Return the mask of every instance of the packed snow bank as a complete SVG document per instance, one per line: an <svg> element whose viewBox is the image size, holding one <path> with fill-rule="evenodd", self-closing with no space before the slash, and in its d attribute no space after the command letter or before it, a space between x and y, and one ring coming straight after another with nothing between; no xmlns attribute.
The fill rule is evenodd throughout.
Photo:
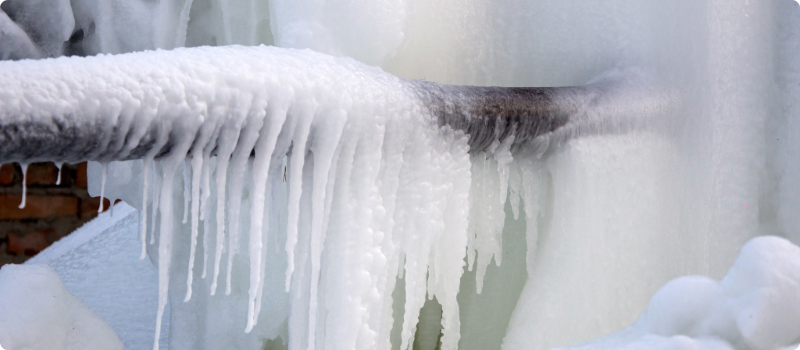
<svg viewBox="0 0 800 350"><path fill-rule="evenodd" d="M725 277L719 282L703 276L689 276L678 278L666 284L652 298L646 310L634 324L626 330L575 346L564 348L573 350L586 349L717 349L758 350L794 348L800 340L800 249L784 238L765 236L752 239L742 248L740 256ZM525 348L520 344L507 343L503 347L509 349Z"/></svg>
<svg viewBox="0 0 800 350"><path fill-rule="evenodd" d="M0 345L9 350L23 349L62 350L81 350L94 349L101 350L122 349L123 345L117 336L103 320L89 309L77 298L67 291L56 273L47 265L5 265L0 270L0 336Z"/></svg>

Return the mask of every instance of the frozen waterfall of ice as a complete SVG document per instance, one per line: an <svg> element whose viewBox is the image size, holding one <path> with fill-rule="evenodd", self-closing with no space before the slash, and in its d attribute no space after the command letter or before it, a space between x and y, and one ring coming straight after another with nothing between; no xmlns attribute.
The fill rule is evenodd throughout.
<svg viewBox="0 0 800 350"><path fill-rule="evenodd" d="M125 200L141 210L140 245L159 269L159 315L170 300L170 349L271 347L368 349L397 347L542 349L573 344L634 326L586 347L765 349L797 345L797 334L779 327L796 321L797 310L769 305L797 305L796 277L773 274L762 266L796 268L796 248L783 241L751 238L769 233L800 243L800 7L790 0L564 1L378 1L188 0L178 1L92 0L52 1L63 9L29 17L21 0L6 0L0 8L0 56L10 59L123 52L183 46L272 44L290 49L259 47L204 48L172 51L174 60L163 61L160 51L77 60L22 61L0 65L4 86L26 86L28 92L0 89L0 111L17 122L56 115L79 126L83 115L103 115L109 135L124 129L126 138L93 140L97 152L66 156L60 161L96 160L102 195ZM538 158L513 152L508 138L496 141L484 152L468 154L467 135L432 123L426 110L399 77L465 85L532 86L582 85L607 72L632 67L652 72L676 93L670 113L645 129L574 139ZM141 144L162 145L174 139L165 152L122 163ZM663 308L675 294L696 295L674 314ZM722 294L706 314L692 314L692 300L699 303ZM743 321L748 309L762 312L758 322Z"/></svg>

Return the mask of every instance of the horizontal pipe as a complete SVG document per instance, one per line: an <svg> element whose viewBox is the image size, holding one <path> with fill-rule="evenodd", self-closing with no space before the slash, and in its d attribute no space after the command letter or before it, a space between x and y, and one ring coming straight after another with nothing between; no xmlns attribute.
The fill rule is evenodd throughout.
<svg viewBox="0 0 800 350"><path fill-rule="evenodd" d="M669 101L635 74L617 74L586 86L536 88L453 86L420 81L398 79L377 69L348 60L305 51L260 47L198 48L92 57L78 57L10 62L0 62L0 79L5 85L0 92L0 162L76 161L93 160L104 161L159 157L169 153L185 132L179 127L164 127L168 123L177 123L176 115L200 108L199 115L208 114L220 108L231 113L238 113L234 97L219 98L234 89L236 93L259 94L259 87L237 87L235 83L225 85L226 73L247 82L247 67L273 64L292 67L298 72L277 71L270 83L280 88L282 75L289 81L299 80L296 75L303 73L311 81L292 87L293 94L300 95L303 89L317 89L312 80L328 81L353 70L359 79L368 80L374 75L390 95L393 89L416 98L442 126L446 125L469 134L471 152L483 151L494 142L514 137L512 150L531 149L540 154L554 144L581 134L612 132L631 127L664 109ZM205 95L197 94L191 89L195 83L212 90ZM303 72L304 66L321 61L320 67ZM171 106L163 106L175 98L186 100ZM107 107L103 95L107 93L114 98ZM148 99L159 99L156 107L146 105ZM208 101L198 101L198 96L211 96ZM366 92L375 82L364 82ZM144 128L131 127L136 123L149 125ZM323 91L322 94L340 94L340 91ZM217 84L209 85L204 79L215 80ZM223 59L215 62L214 55L222 55ZM215 122L219 119L206 118L204 122Z"/></svg>

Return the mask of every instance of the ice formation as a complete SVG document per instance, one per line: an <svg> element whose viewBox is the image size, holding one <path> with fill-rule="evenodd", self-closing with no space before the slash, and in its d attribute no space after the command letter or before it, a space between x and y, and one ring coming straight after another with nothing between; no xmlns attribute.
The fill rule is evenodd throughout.
<svg viewBox="0 0 800 350"><path fill-rule="evenodd" d="M625 348L638 349L796 349L800 340L800 249L785 239L767 236L752 239L743 247L740 255L731 269L720 282L703 276L686 276L671 281L656 292L645 311L630 328L568 349L616 349Z"/></svg>
<svg viewBox="0 0 800 350"><path fill-rule="evenodd" d="M800 10L793 1L560 1L467 2L438 1L195 1L71 0L72 30L65 10L32 25L50 36L37 38L5 1L1 53L4 58L124 52L186 45L273 44L284 47L206 48L0 63L0 121L3 161L96 160L97 194L125 200L141 210L141 247L159 268L159 314L170 304L170 348L256 348L286 342L289 348L383 348L396 347L487 348L547 348L575 343L618 330L634 321L660 286L680 275L724 276L743 244L756 235L775 234L798 242L798 132ZM472 113L491 116L497 98L469 104L498 90L470 87L446 87L401 79L397 76L455 84L491 86L566 86L542 113L553 127L531 135L523 122L470 124ZM625 346L762 348L762 339L788 345L798 339L748 337L743 330L742 341L676 337L641 333ZM716 281L689 277L669 284L652 300L654 309L675 290L713 291ZM575 123L560 124L564 110ZM769 289L791 297L791 290Z"/></svg>
<svg viewBox="0 0 800 350"><path fill-rule="evenodd" d="M197 242L200 198L205 198L205 213L204 240L215 243L203 253L213 256L203 263L211 282L210 295L222 290L231 295L234 256L238 253L250 258L246 332L250 332L258 321L264 285L268 247L281 240L287 252L284 285L291 298L288 328L290 347L323 346L369 348L388 347L393 293L398 272L402 271L405 289L402 347L413 342L418 313L427 296L442 303L443 346L454 349L459 338L457 293L466 251L469 208L470 166L468 139L463 132L439 127L415 94L400 79L347 59L266 47L233 47L224 49L175 50L162 60L163 53L142 53L123 56L6 63L3 81L22 88L5 90L2 105L4 125L35 125L38 117L82 134L105 137L91 142L90 155L61 144L49 156L64 161L86 158L106 162L144 154L141 178L154 171L161 180L143 191L142 206L153 197L151 231L146 231L147 215L142 215L143 234L158 237L157 264L159 268L159 320L166 305L173 260L173 234L183 215L175 215L181 203L173 203L173 185L184 189L191 205L191 239L177 244L190 249L185 300L191 300ZM491 261L483 258L492 238L484 239L480 230L471 248L480 253L479 270ZM126 185L132 174L115 166L109 172ZM100 196L105 196L109 168L102 164ZM245 234L248 250L240 253L239 233ZM200 186L201 179L213 176L216 187ZM173 184L182 165L186 184ZM499 148L508 160L511 137ZM35 65L38 77L31 77L25 65ZM28 89L24 81L38 80L37 86ZM6 134L6 145L19 140ZM36 152L46 154L44 143ZM158 154L166 144L169 151ZM227 250L227 264L221 259ZM122 63L120 57L135 63Z"/></svg>
<svg viewBox="0 0 800 350"><path fill-rule="evenodd" d="M0 345L8 350L21 349L39 350L122 349L123 345L115 333L98 315L93 312L79 299L66 290L59 277L48 265L5 265L0 270L0 311Z"/></svg>

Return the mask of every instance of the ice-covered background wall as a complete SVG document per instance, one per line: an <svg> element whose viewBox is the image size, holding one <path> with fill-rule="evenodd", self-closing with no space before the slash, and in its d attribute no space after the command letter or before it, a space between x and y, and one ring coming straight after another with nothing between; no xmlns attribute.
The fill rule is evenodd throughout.
<svg viewBox="0 0 800 350"><path fill-rule="evenodd" d="M800 244L800 8L791 0L733 1L459 1L63 0L59 1L7 0L0 5L0 56L13 59L124 52L206 45L272 45L288 49L229 47L1 64L0 118L17 118L104 116L109 136L126 129L124 140L100 139L97 152L73 156L95 160L95 191L140 208L142 247L160 271L159 317L168 306L170 349L273 347L334 349L377 348L543 349L582 342L635 324L629 329L586 347L773 349L800 343L798 249L782 239L753 237L772 234ZM470 153L466 134L433 124L430 113L400 77L463 85L534 86L581 85L631 71L644 73L668 92L668 108L641 112L647 127L575 138L549 148L545 155L512 151L513 139L498 140L484 151ZM167 135L182 134L164 153L146 153L136 161L115 162L145 143L163 145ZM611 115L638 100L622 99L607 107ZM669 281L683 275L703 275L722 282L696 277Z"/></svg>

